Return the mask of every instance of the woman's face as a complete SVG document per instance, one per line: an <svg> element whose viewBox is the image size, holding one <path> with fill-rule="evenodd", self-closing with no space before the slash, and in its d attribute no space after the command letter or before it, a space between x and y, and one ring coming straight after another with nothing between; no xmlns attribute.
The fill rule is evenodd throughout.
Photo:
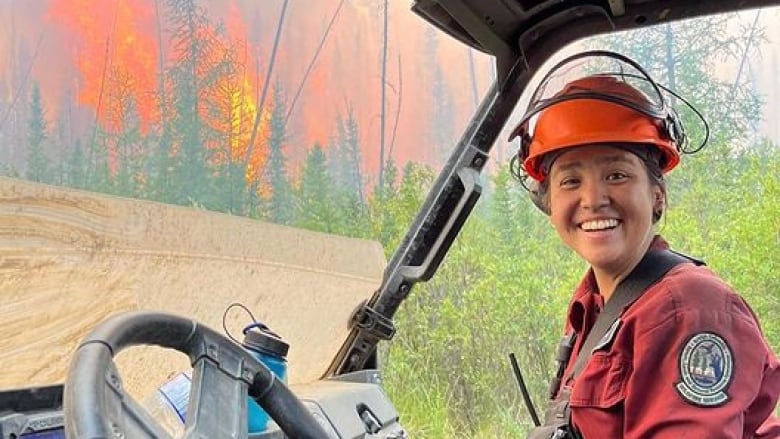
<svg viewBox="0 0 780 439"><path fill-rule="evenodd" d="M623 149L605 145L592 145L573 148L560 155L554 162L549 173L549 202L551 222L565 243L574 250L596 270L611 275L627 275L645 253L653 237L652 222L653 211L663 207L663 188L650 182L644 163L639 157Z"/></svg>

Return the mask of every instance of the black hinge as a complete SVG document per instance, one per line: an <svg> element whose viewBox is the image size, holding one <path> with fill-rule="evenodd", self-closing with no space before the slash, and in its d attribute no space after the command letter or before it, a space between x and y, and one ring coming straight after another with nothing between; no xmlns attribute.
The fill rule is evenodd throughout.
<svg viewBox="0 0 780 439"><path fill-rule="evenodd" d="M369 306L364 302L357 310L354 315L353 320L357 327L371 335L381 340L390 340L394 335L396 330L391 319L378 312Z"/></svg>

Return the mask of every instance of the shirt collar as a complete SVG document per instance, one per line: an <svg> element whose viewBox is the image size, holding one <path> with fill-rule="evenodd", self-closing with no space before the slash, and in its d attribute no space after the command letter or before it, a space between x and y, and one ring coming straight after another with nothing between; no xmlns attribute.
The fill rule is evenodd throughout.
<svg viewBox="0 0 780 439"><path fill-rule="evenodd" d="M574 292L568 311L568 327L579 333L586 329L582 326L589 325L585 320L595 321L595 317L590 315L603 308L603 298L599 295L594 273L590 267ZM649 248L655 250L666 250L670 248L669 244L659 235L655 235L651 243Z"/></svg>

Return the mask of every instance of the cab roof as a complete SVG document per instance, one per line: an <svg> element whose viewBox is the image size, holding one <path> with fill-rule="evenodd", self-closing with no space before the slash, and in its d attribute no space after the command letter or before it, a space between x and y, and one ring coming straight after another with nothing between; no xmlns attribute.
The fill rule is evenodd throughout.
<svg viewBox="0 0 780 439"><path fill-rule="evenodd" d="M576 40L598 34L626 30L706 15L738 11L779 4L779 0L673 0L444 0L415 0L411 9L424 19L449 35L479 51L495 56L499 82L505 84L520 69L533 71L560 48Z"/></svg>

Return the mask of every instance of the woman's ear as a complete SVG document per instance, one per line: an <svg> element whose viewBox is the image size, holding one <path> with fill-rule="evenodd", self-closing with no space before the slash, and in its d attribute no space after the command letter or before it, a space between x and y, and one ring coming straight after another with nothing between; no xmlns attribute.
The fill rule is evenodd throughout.
<svg viewBox="0 0 780 439"><path fill-rule="evenodd" d="M665 188L660 185L653 185L653 199L654 197L653 206L653 223L659 221L665 209L666 199L666 195Z"/></svg>
<svg viewBox="0 0 780 439"><path fill-rule="evenodd" d="M665 188L660 185L656 185L653 190L654 194L654 210L659 210L657 209L663 210L665 206L666 196Z"/></svg>

